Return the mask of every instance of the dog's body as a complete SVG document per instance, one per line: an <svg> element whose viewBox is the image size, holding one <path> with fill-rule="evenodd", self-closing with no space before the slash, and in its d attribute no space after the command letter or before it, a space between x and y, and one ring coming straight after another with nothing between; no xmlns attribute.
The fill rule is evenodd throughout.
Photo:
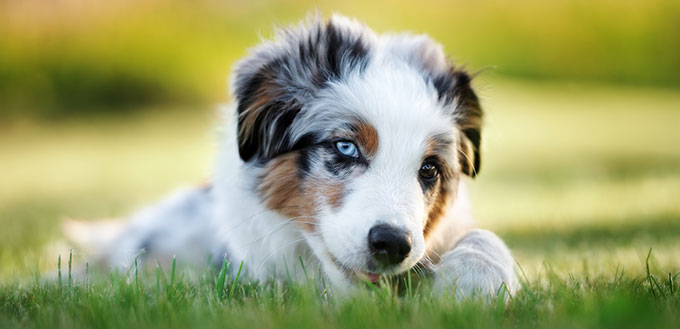
<svg viewBox="0 0 680 329"><path fill-rule="evenodd" d="M243 262L246 276L257 281L278 278L304 279L304 273L321 273L335 290L348 290L360 281L376 281L383 275L395 275L417 266L432 269L436 291L453 293L460 297L478 293L492 296L503 284L512 293L518 286L509 249L492 233L474 228L465 186L466 176L474 177L479 169L479 153L482 113L467 74L451 65L439 45L424 36L402 35L379 36L357 22L336 16L325 24L317 19L299 27L281 31L274 42L264 42L236 66L232 88L236 99L235 107L226 110L230 117L235 110L236 120L227 119L216 164L215 178L209 186L185 191L136 215L117 237L107 244L108 259L113 265L128 266L141 249L157 258L175 256L201 263L210 253L219 263L225 256L232 265Z"/></svg>

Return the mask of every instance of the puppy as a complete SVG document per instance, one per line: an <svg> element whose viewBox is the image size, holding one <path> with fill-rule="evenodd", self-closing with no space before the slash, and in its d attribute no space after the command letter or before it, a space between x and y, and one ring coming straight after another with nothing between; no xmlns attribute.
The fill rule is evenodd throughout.
<svg viewBox="0 0 680 329"><path fill-rule="evenodd" d="M395 276L415 267L432 269L434 291L462 298L474 295L493 296L503 287L512 294L518 286L512 256L503 242L489 231L474 228L465 183L479 173L482 112L468 74L448 61L440 45L425 36L405 34L378 35L359 22L335 15L326 22L314 17L298 26L279 30L273 41L265 41L235 66L232 85L235 106L225 109L227 117L211 185L184 191L135 215L113 238L103 244L108 262L115 266L128 266L142 249L145 256L163 260L176 255L184 261L200 263L210 253L219 265L224 257L232 264L244 263L243 276L256 281L286 278L304 280L306 273L320 273L333 290L346 291L365 281L377 282L382 276ZM93 236L81 223L67 224L72 237Z"/></svg>

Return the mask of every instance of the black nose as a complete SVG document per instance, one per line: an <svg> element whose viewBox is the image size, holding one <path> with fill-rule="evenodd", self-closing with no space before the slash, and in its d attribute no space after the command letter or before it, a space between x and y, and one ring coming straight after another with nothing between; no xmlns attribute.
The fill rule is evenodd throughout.
<svg viewBox="0 0 680 329"><path fill-rule="evenodd" d="M375 260L382 266L388 266L400 263L406 258L411 250L411 236L404 231L394 227L384 224L380 224L371 228L368 235L368 241L370 250Z"/></svg>

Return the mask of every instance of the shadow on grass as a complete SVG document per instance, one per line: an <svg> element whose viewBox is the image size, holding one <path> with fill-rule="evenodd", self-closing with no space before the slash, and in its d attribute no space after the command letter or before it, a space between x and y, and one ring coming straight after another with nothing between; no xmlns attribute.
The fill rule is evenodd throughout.
<svg viewBox="0 0 680 329"><path fill-rule="evenodd" d="M636 218L616 223L602 219L594 218L592 223L611 223L609 224L595 224L591 226L570 227L570 228L550 230L544 228L523 230L508 230L500 234L511 248L516 249L537 250L548 251L563 248L573 248L581 246L596 247L615 247L629 245L640 239L650 239L660 243L667 241L680 241L680 214L664 214L657 216L642 219Z"/></svg>

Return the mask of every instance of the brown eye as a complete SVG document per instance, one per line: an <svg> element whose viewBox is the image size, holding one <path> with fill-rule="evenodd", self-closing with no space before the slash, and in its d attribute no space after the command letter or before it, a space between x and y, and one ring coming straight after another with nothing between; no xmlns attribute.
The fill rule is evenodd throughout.
<svg viewBox="0 0 680 329"><path fill-rule="evenodd" d="M431 163L424 163L421 167L419 171L419 176L424 180L433 180L437 177L439 172L438 171L437 167Z"/></svg>

